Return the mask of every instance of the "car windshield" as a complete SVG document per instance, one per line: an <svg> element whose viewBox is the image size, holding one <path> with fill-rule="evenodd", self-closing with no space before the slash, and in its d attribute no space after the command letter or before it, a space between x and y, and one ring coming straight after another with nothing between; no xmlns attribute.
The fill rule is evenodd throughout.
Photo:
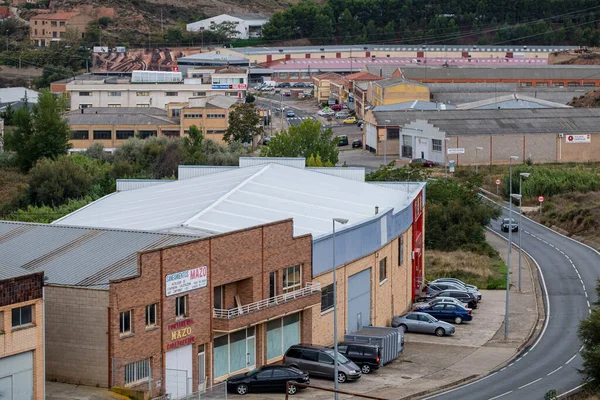
<svg viewBox="0 0 600 400"><path fill-rule="evenodd" d="M258 367L246 373L245 376L249 377L254 375L261 371L263 369L260 367Z"/></svg>
<svg viewBox="0 0 600 400"><path fill-rule="evenodd" d="M338 362L342 364L345 364L350 361L345 357L345 356L338 352ZM329 350L325 352L333 358L335 354L333 350Z"/></svg>
<svg viewBox="0 0 600 400"><path fill-rule="evenodd" d="M516 220L514 219L509 218L505 218L503 221L505 222L503 223L509 223L509 222L514 224L515 222L516 224Z"/></svg>

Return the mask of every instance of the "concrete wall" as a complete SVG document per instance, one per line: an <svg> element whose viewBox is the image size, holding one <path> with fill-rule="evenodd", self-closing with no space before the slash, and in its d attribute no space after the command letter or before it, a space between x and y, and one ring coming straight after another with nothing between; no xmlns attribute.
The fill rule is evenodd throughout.
<svg viewBox="0 0 600 400"><path fill-rule="evenodd" d="M108 312L109 298L108 291L85 288L78 288L55 286L45 286L46 317L46 379L62 382L95 386L108 387L109 382L108 339L107 333L108 325Z"/></svg>

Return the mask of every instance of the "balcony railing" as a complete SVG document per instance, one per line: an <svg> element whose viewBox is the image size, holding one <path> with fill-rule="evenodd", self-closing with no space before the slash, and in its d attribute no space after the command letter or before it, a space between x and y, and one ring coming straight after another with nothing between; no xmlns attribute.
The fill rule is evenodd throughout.
<svg viewBox="0 0 600 400"><path fill-rule="evenodd" d="M306 287L280 295L230 309L213 309L213 317L221 319L230 319L247 314L283 304L290 301L312 295L312 294L321 292L321 283L311 282L305 284Z"/></svg>

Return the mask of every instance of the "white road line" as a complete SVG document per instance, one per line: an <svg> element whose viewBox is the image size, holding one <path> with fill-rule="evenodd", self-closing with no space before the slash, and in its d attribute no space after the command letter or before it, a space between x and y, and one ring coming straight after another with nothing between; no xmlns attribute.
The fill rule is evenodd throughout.
<svg viewBox="0 0 600 400"><path fill-rule="evenodd" d="M436 394L430 397L428 397L422 400L427 400L443 395L459 390L460 390L490 378L497 374L497 372L495 372L482 378L472 382L444 392Z"/></svg>
<svg viewBox="0 0 600 400"><path fill-rule="evenodd" d="M549 376L553 374L563 368L562 367L561 365L560 367L559 367L551 372L546 375Z"/></svg>
<svg viewBox="0 0 600 400"><path fill-rule="evenodd" d="M577 353L571 357L565 364L566 365L570 363L577 355Z"/></svg>
<svg viewBox="0 0 600 400"><path fill-rule="evenodd" d="M510 367L514 365L514 361L513 363L511 363L507 366Z"/></svg>
<svg viewBox="0 0 600 400"><path fill-rule="evenodd" d="M585 347L582 345L579 350L580 353L583 349Z"/></svg>
<svg viewBox="0 0 600 400"><path fill-rule="evenodd" d="M587 291L584 291L585 297L588 298L588 296Z"/></svg>
<svg viewBox="0 0 600 400"><path fill-rule="evenodd" d="M587 384L587 382L585 383L567 391L568 392L562 393L563 394L556 396L559 398L563 397L573 392L578 390Z"/></svg>
<svg viewBox="0 0 600 400"><path fill-rule="evenodd" d="M541 380L543 379L541 378L539 378L535 380L518 388L518 389L522 389L526 387L536 383L540 381Z"/></svg>
<svg viewBox="0 0 600 400"><path fill-rule="evenodd" d="M494 400L509 394L513 392L512 390L507 392L506 392L500 395L490 398L489 400Z"/></svg>
<svg viewBox="0 0 600 400"><path fill-rule="evenodd" d="M504 367L499 371L501 372L507 369L505 368L507 367Z"/></svg>
<svg viewBox="0 0 600 400"><path fill-rule="evenodd" d="M590 304L589 300L586 300L588 308L590 308Z"/></svg>

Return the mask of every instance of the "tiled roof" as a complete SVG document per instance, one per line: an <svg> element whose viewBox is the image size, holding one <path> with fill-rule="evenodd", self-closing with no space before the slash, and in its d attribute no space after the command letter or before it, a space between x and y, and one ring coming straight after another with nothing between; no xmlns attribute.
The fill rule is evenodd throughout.
<svg viewBox="0 0 600 400"><path fill-rule="evenodd" d="M80 12L57 12L59 13L47 14L39 14L32 17L31 20L66 20L80 14L78 13Z"/></svg>

